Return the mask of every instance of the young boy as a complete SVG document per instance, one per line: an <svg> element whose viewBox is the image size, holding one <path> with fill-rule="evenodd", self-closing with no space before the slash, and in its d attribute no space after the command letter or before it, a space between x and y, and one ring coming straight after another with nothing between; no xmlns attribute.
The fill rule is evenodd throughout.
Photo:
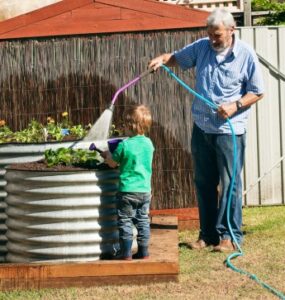
<svg viewBox="0 0 285 300"><path fill-rule="evenodd" d="M125 133L128 138L119 143L112 155L109 151L105 155L105 162L112 168L119 166L120 173L119 188L117 196L118 222L120 250L115 259L127 260L136 259L145 259L149 257L148 247L150 236L150 224L148 215L149 211L151 196L151 185L152 163L154 147L151 141L145 134L149 131L152 121L151 113L147 107L143 105L133 106L125 112L123 120L125 128ZM136 226L138 233L137 238L138 248L138 252L132 256L131 252L133 237L133 225Z"/></svg>

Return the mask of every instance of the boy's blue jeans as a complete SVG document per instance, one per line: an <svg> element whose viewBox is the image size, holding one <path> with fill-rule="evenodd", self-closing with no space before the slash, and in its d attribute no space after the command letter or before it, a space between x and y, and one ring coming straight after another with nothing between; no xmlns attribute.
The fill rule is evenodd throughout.
<svg viewBox="0 0 285 300"><path fill-rule="evenodd" d="M198 201L200 220L200 231L199 238L210 244L218 244L220 240L228 239L232 240L227 223L227 205L231 179L232 178L233 150L232 136L224 134L205 134L198 126L194 125L193 129L191 147L194 166L194 178ZM243 236L241 231L242 221L242 188L241 173L244 161L245 142L246 134L236 136L237 148L237 166L235 184L233 191L230 210L230 223L238 243L242 243ZM218 194L218 185L220 189Z"/></svg>
<svg viewBox="0 0 285 300"><path fill-rule="evenodd" d="M148 246L150 237L150 223L148 214L149 214L151 195L150 193L139 193L123 192L119 192L117 195L118 224L119 234L119 238L125 240L133 240L133 226L134 224L138 231L137 240L138 246Z"/></svg>

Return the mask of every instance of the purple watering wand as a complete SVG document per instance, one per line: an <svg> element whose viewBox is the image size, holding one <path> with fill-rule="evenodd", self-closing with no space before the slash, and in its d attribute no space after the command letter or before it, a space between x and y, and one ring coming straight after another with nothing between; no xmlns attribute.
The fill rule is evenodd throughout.
<svg viewBox="0 0 285 300"><path fill-rule="evenodd" d="M151 73L155 72L154 71L153 69L148 69L148 70L142 73L138 76L123 86L119 89L117 90L112 99L110 108L109 109L113 110L114 105L117 99L121 92L122 92L128 88L129 87L135 84L144 77Z"/></svg>
<svg viewBox="0 0 285 300"><path fill-rule="evenodd" d="M116 92L112 99L110 107L104 110L104 111L91 128L87 135L84 137L83 141L107 140L109 133L111 124L115 101L116 101L120 93L127 89L129 87L135 84L144 77L154 71L153 69L148 69L148 70L144 72L126 84L116 91Z"/></svg>

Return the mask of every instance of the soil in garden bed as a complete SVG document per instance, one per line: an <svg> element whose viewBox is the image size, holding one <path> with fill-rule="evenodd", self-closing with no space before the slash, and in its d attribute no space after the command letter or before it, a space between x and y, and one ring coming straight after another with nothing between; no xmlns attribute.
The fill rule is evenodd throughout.
<svg viewBox="0 0 285 300"><path fill-rule="evenodd" d="M71 135L67 135L63 137L62 142L73 141L77 141L83 139L81 138L76 137L78 136Z"/></svg>
<svg viewBox="0 0 285 300"><path fill-rule="evenodd" d="M103 163L96 165L96 167L90 167L90 165L86 166L82 165L79 166L75 165L58 165L50 167L48 167L44 161L36 161L38 162L22 163L18 163L9 165L8 169L18 170L33 171L37 171L64 172L73 171L102 170L109 170L111 169L107 164Z"/></svg>

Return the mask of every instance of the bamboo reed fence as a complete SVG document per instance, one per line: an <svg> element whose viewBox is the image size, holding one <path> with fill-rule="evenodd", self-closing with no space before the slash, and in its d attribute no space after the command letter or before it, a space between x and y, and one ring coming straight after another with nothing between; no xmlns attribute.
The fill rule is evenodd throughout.
<svg viewBox="0 0 285 300"><path fill-rule="evenodd" d="M33 118L41 122L45 122L47 117L51 116L57 120L63 111L67 111L71 120L74 124L80 123L84 124L93 123L110 103L115 91L147 69L148 62L152 58L164 52L171 52L205 35L204 29L187 30L83 36L75 36L55 38L43 38L0 41L0 63L1 67L0 78L0 119L4 119L9 126L15 130L23 129ZM149 75L136 85L130 88L121 95L116 101L113 124L119 123L123 112L127 106L143 102L151 108L154 122L150 135L156 148L153 169L153 194L152 209L158 209L192 207L196 205L194 189L190 148L191 130L192 125L190 112L192 96L180 86L161 69L154 74ZM194 85L194 73L173 70L184 80L192 86Z"/></svg>

